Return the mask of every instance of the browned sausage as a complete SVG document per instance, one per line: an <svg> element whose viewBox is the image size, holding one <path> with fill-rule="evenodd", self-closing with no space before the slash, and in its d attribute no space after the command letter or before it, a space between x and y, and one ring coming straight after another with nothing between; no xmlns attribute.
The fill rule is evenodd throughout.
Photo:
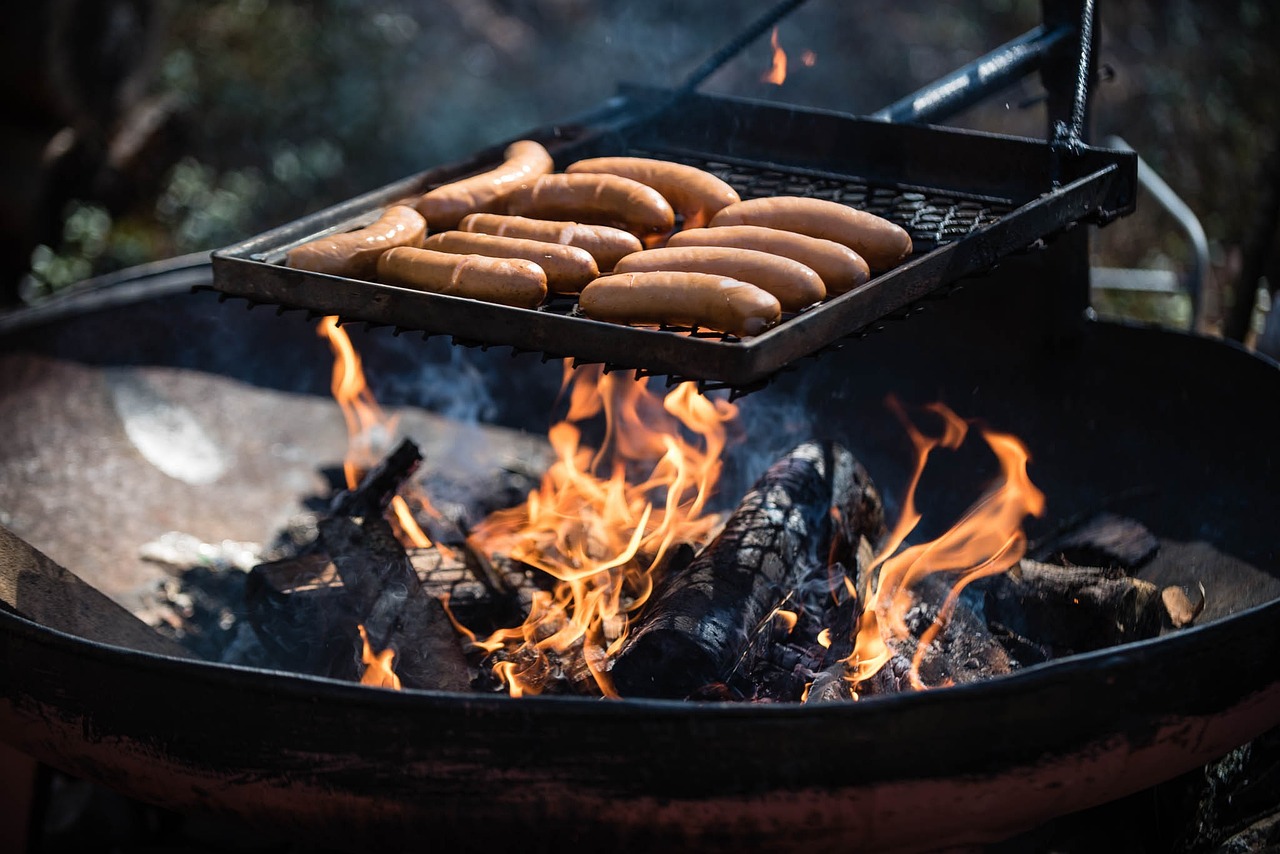
<svg viewBox="0 0 1280 854"><path fill-rule="evenodd" d="M569 173L606 173L633 179L653 188L663 195L684 218L684 229L705 226L712 216L724 207L740 201L738 193L728 184L712 174L693 166L648 158L615 156L584 159L569 165L565 171Z"/></svg>
<svg viewBox="0 0 1280 854"><path fill-rule="evenodd" d="M795 260L778 255L755 250L729 247L668 247L638 252L623 259L614 267L617 273L659 271L698 272L724 276L753 284L774 295L784 311L796 311L825 299L826 291L822 280L815 271Z"/></svg>
<svg viewBox="0 0 1280 854"><path fill-rule="evenodd" d="M585 173L544 175L529 185L519 188L506 197L506 213L545 219L570 219L604 225L615 225L637 233L668 232L674 227L674 210L658 191L637 181L614 175Z"/></svg>
<svg viewBox="0 0 1280 854"><path fill-rule="evenodd" d="M502 259L476 255L460 255L407 247L389 250L378 259L377 270L380 281L439 294L463 297L533 309L542 302L547 292L545 272L536 264L522 259Z"/></svg>
<svg viewBox="0 0 1280 854"><path fill-rule="evenodd" d="M691 325L726 332L742 337L757 335L780 319L781 309L777 299L754 285L721 276L702 273L645 272L608 275L597 279L584 288L579 298L579 304L586 317L622 323Z"/></svg>
<svg viewBox="0 0 1280 854"><path fill-rule="evenodd" d="M449 231L428 237L423 241L422 248L454 254L472 254L500 258L519 258L538 264L544 271L549 289L558 293L577 293L588 283L599 276L599 270L593 257L583 249L549 242L460 231Z"/></svg>
<svg viewBox="0 0 1280 854"><path fill-rule="evenodd" d="M493 211L503 196L544 174L551 172L554 166L552 158L542 145L532 140L519 140L508 146L504 153L504 162L494 169L432 189L417 199L416 208L427 220L430 230L437 231L454 228L464 215L480 211Z"/></svg>
<svg viewBox="0 0 1280 854"><path fill-rule="evenodd" d="M371 280L374 275L378 258L384 251L397 246L420 246L428 226L421 215L410 206L396 205L387 209L376 222L364 228L311 241L286 251L286 262L288 266L311 271Z"/></svg>
<svg viewBox="0 0 1280 854"><path fill-rule="evenodd" d="M909 234L901 227L876 215L835 202L812 198L788 196L778 196L744 201L723 209L712 218L711 226L755 225L787 230L840 243L858 252L874 270L886 270L898 265L912 253L912 242Z"/></svg>
<svg viewBox="0 0 1280 854"><path fill-rule="evenodd" d="M591 254L601 272L611 271L620 258L643 249L640 240L629 232L615 227L569 222L533 219L525 217L483 213L466 216L458 226L463 231L537 240L577 247Z"/></svg>
<svg viewBox="0 0 1280 854"><path fill-rule="evenodd" d="M823 281L828 295L842 294L866 282L870 275L867 262L849 247L835 242L787 231L759 226L724 226L683 231L671 236L668 246L721 246L754 249L793 259L814 270Z"/></svg>

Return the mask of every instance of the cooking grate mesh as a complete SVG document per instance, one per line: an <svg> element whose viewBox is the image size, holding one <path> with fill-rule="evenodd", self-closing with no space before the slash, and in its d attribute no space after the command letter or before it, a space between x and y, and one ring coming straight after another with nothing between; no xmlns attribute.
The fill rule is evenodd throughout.
<svg viewBox="0 0 1280 854"><path fill-rule="evenodd" d="M915 252L919 253L959 239L994 222L1014 209L1011 200L939 193L933 190L867 182L858 179L796 169L781 170L758 164L710 159L683 151L635 150L633 155L675 161L703 169L726 181L745 199L783 195L812 197L846 204L888 219L906 228L913 238Z"/></svg>
<svg viewBox="0 0 1280 854"><path fill-rule="evenodd" d="M545 143L560 166L584 157L626 153L692 164L724 179L745 198L780 195L810 196L855 206L894 221L911 233L915 250L909 261L855 289L790 316L760 335L743 340L704 330L626 326L583 318L574 297L555 297L534 311L288 268L282 262L288 247L364 223L381 208L421 193L425 188L488 168L501 156L502 146L376 190L213 253L214 287L226 297L376 325L448 337L461 346L491 346L660 375L742 390L758 387L794 362L863 335L947 292L961 279L983 273L1010 256L1038 246L1079 221L1104 223L1132 209L1137 167L1132 156L1085 148L1065 161L1040 142L929 127L900 126L839 115L698 96L682 110L646 114L647 95L606 114L599 126L575 125L542 129L525 136Z"/></svg>

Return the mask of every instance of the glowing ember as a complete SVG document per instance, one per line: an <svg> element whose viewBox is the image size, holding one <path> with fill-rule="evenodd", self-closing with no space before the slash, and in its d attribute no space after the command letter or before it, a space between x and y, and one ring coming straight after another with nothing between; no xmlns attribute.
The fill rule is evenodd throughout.
<svg viewBox="0 0 1280 854"><path fill-rule="evenodd" d="M360 680L361 684L397 690L401 690L401 682L392 669L392 664L395 654L393 650L387 649L375 655L371 648L366 630L363 625L359 625L358 629L362 644L362 660L366 668Z"/></svg>
<svg viewBox="0 0 1280 854"><path fill-rule="evenodd" d="M728 421L736 415L736 406L699 395L692 383L682 384L661 399L630 374L603 374L598 367L572 370L566 362L564 384L569 400L568 415L548 432L556 459L524 504L490 516L474 530L472 545L489 556L504 555L546 572L557 581L553 590L535 595L529 616L521 627L499 631L477 644L488 651L504 651L494 670L513 696L539 693L554 674L579 675L605 696L617 697L608 674L610 660L625 640L626 617L646 602L652 588L651 571L676 542L703 543L718 520L706 512L706 502L719 477ZM605 434L598 450L581 442L588 421L603 415Z"/></svg>
<svg viewBox="0 0 1280 854"><path fill-rule="evenodd" d="M784 83L787 75L787 55L780 45L778 34L778 28L774 27L771 34L772 62L770 69L761 76L761 82L780 86Z"/></svg>
<svg viewBox="0 0 1280 854"><path fill-rule="evenodd" d="M939 403L926 408L943 418L944 428L941 437L927 437L909 423L899 406L892 402L915 447L917 459L898 522L868 570L880 569L874 588L869 594L857 626L854 650L847 660L848 678L855 686L874 675L892 656L892 642L906 641L910 634L904 617L913 604L912 586L926 576L943 571L955 579L935 621L919 640L912 661L910 680L918 690L926 687L919 678L919 666L929 645L948 620L964 587L977 579L1003 572L1015 565L1026 551L1026 537L1021 527L1026 515L1039 516L1044 512L1044 496L1031 482L1027 474L1028 452L1016 437L984 430L980 432L1000 463L1002 475L998 483L971 507L959 521L937 539L897 551L921 519L915 493L930 453L937 448L957 449L967 435L968 425L949 409Z"/></svg>
<svg viewBox="0 0 1280 854"><path fill-rule="evenodd" d="M327 339L335 356L331 384L331 391L343 414L348 434L348 447L343 464L345 482L348 489L355 488L364 472L376 464L388 450L395 433L395 419L385 414L368 388L360 358L345 331L339 326L337 317L330 316L322 319L318 327L318 334ZM403 496L397 494L391 503L392 518L400 538L407 546L428 547L432 542L415 520L413 512ZM416 493L411 496L426 514L435 513L424 495Z"/></svg>
<svg viewBox="0 0 1280 854"><path fill-rule="evenodd" d="M801 55L801 64L808 68L814 67L816 63L817 57L816 53L811 50L804 50Z"/></svg>

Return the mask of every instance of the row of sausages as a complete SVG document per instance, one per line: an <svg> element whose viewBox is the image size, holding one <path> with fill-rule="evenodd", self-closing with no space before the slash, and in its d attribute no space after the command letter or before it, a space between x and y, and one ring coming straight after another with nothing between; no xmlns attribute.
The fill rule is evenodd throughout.
<svg viewBox="0 0 1280 854"><path fill-rule="evenodd" d="M691 325L745 337L760 334L782 316L860 286L873 274L900 264L913 251L910 236L900 227L875 215L830 201L784 196L742 201L730 185L696 167L647 158L607 157L580 160L554 174L552 158L540 144L524 139L509 146L499 168L433 189L411 203L391 206L369 227L300 244L286 253L289 266L528 308L540 306L549 293L577 294L580 310L588 317L621 323Z"/></svg>

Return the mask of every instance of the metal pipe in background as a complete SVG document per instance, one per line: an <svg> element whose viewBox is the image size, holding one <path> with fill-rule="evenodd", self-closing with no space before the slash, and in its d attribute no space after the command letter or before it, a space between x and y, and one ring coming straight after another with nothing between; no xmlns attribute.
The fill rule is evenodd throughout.
<svg viewBox="0 0 1280 854"><path fill-rule="evenodd" d="M947 119L980 102L996 92L1009 86L1039 67L1046 54L1074 30L1070 25L1047 26L1040 25L951 73L872 114L869 118L898 123L936 123Z"/></svg>
<svg viewBox="0 0 1280 854"><path fill-rule="evenodd" d="M1139 183L1165 211L1171 215L1186 234L1192 248L1191 267L1186 278L1186 287L1192 302L1192 330L1203 330L1204 298L1207 287L1210 262L1208 240L1200 220L1192 210L1141 156L1137 154L1138 178ZM1110 136L1104 141L1108 147L1128 151L1135 151L1122 137Z"/></svg>

